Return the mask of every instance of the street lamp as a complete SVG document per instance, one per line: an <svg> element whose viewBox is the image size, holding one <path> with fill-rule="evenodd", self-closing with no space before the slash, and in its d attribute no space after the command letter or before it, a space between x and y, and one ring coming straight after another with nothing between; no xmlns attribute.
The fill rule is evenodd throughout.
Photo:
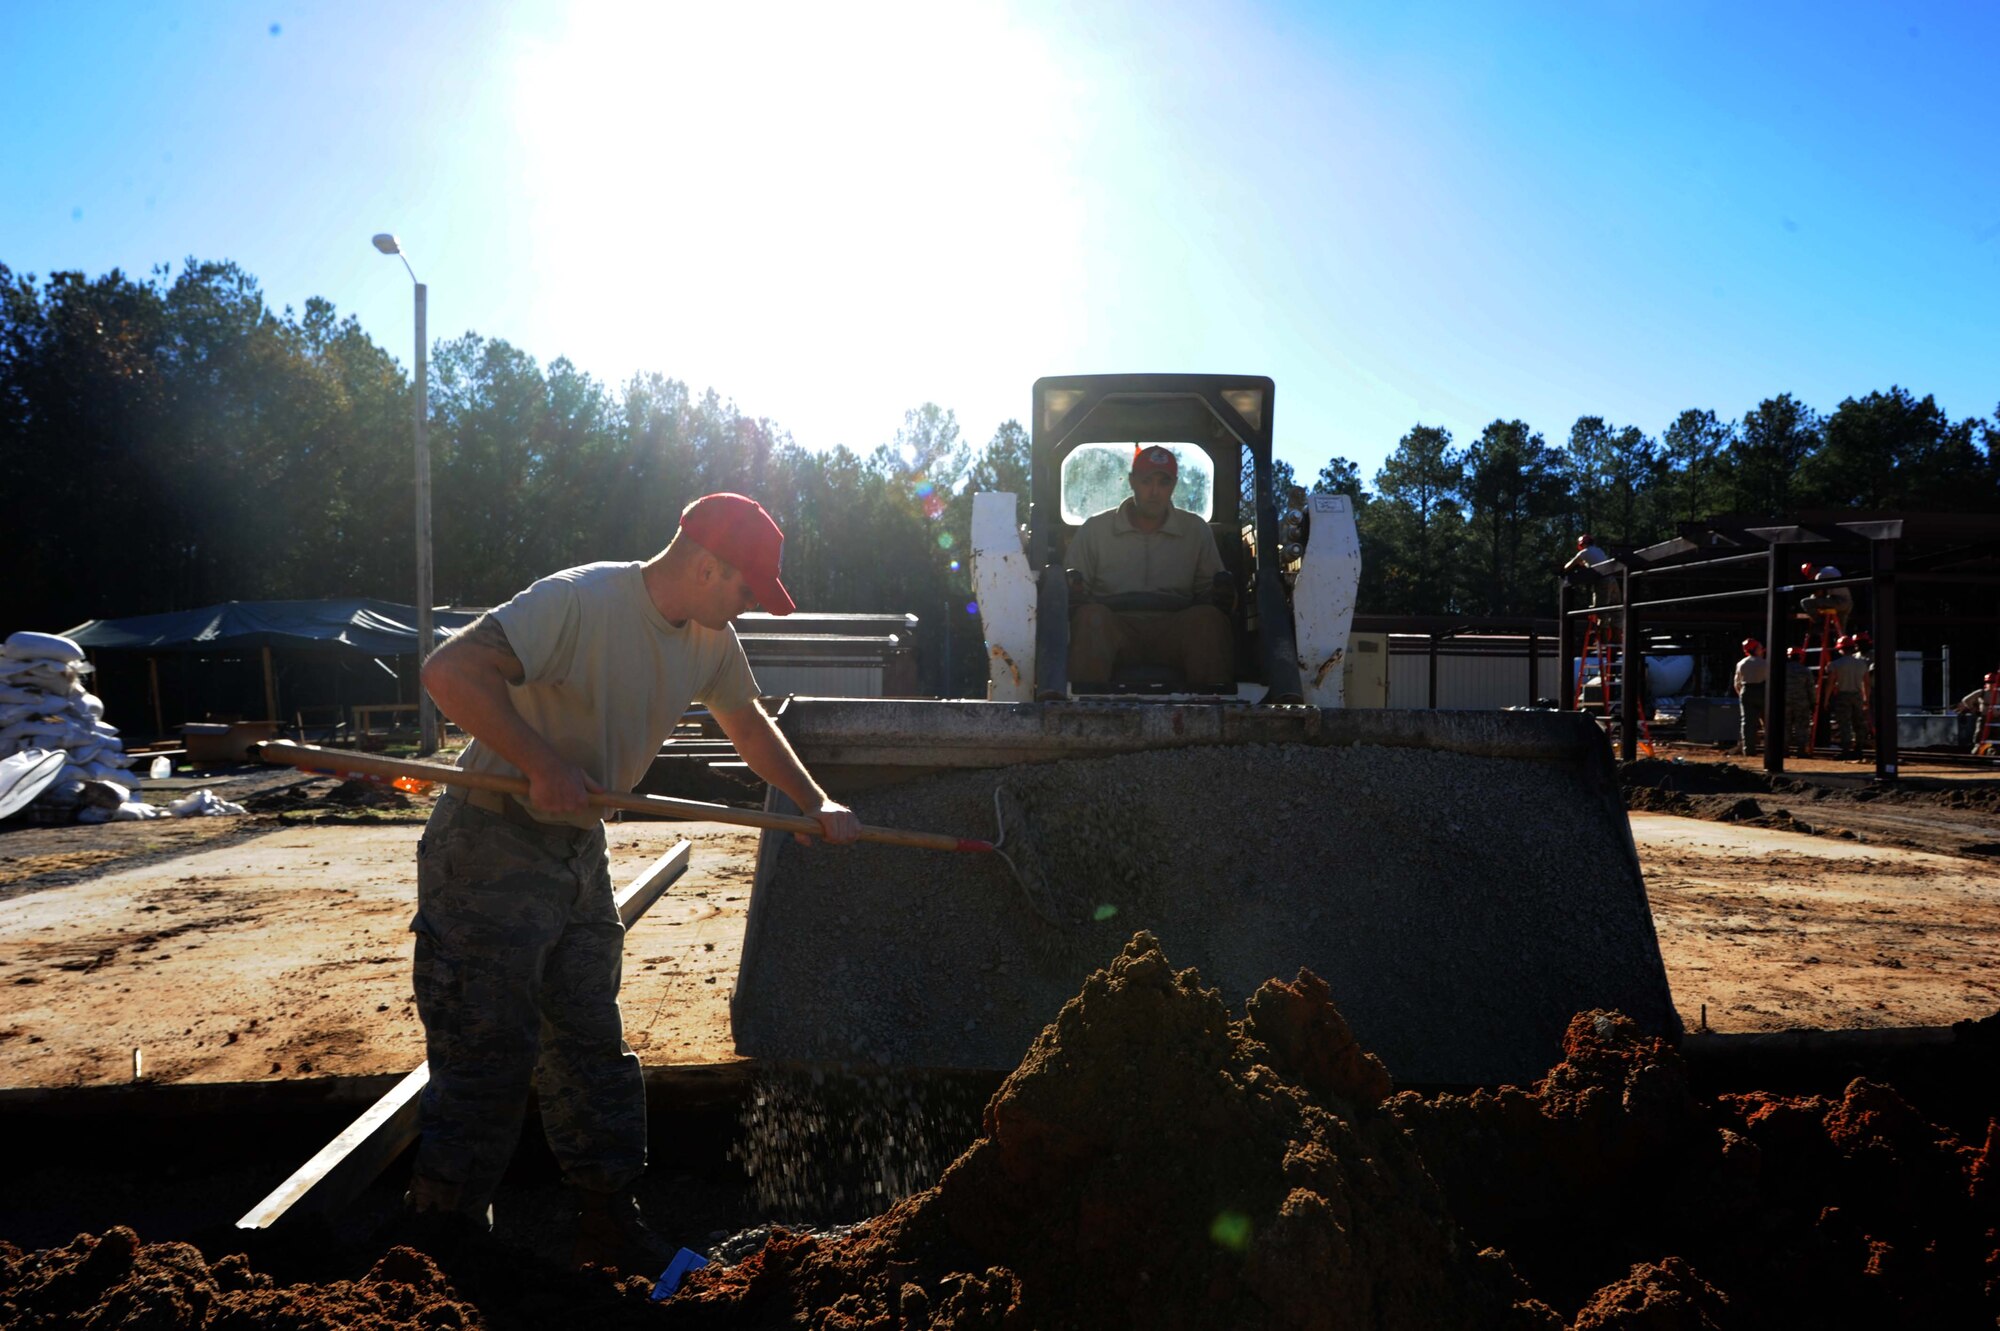
<svg viewBox="0 0 2000 1331"><path fill-rule="evenodd" d="M415 405L414 414L416 517L418 680L420 736L420 755L434 755L439 746L436 708L421 680L422 666L434 644L430 478L427 431L428 421L426 308L427 288L417 277L396 237L389 232L374 235L372 243L381 253L401 258L414 283L415 335Z"/></svg>

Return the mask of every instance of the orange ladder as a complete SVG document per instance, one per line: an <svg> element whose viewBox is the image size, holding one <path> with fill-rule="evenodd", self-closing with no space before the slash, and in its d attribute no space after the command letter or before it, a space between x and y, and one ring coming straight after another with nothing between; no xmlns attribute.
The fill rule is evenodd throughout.
<svg viewBox="0 0 2000 1331"><path fill-rule="evenodd" d="M1827 726L1828 740L1832 741L1830 711L1836 683L1830 664L1837 655L1835 644L1840 636L1839 612L1834 610L1816 611L1819 629L1818 664L1814 682L1811 721L1806 743L1806 756L1816 756L1822 723ZM1805 644L1808 663L1813 659L1813 635L1809 627Z"/></svg>
<svg viewBox="0 0 2000 1331"><path fill-rule="evenodd" d="M1984 694L1981 724L1972 752L1980 756L2000 756L2000 671L1988 676Z"/></svg>
<svg viewBox="0 0 2000 1331"><path fill-rule="evenodd" d="M1597 674L1600 681L1600 700L1605 722L1609 724L1612 715L1610 682L1613 670L1622 667L1623 650L1616 628L1600 622L1600 616L1590 615L1585 617L1585 630L1573 694L1578 701L1578 710L1587 710L1583 700L1584 685L1589 676L1593 655L1597 663ZM1649 720L1645 713L1642 696L1639 717L1640 742L1637 747L1644 756L1652 757L1656 754L1651 742Z"/></svg>

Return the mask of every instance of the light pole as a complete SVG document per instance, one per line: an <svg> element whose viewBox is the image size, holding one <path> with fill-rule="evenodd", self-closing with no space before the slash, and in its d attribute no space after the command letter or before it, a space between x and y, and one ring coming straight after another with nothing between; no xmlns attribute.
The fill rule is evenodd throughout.
<svg viewBox="0 0 2000 1331"><path fill-rule="evenodd" d="M419 675L417 683L420 731L420 755L433 755L440 746L436 708L421 680L421 669L434 644L430 478L427 431L428 417L426 312L427 288L416 276L395 235L381 232L371 239L378 251L401 258L414 283L415 337L414 420L417 593L417 648Z"/></svg>

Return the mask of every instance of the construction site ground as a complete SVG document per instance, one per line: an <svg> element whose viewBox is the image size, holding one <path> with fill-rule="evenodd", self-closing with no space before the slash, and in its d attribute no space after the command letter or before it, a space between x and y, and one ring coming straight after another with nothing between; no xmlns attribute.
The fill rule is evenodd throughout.
<svg viewBox="0 0 2000 1331"><path fill-rule="evenodd" d="M402 1171L394 1168L350 1210L340 1236L309 1228L246 1234L230 1223L424 1055L407 979L414 851L428 799L289 773L247 772L209 782L253 811L235 817L0 831L0 1113L10 1147L0 1238L31 1249L128 1224L147 1240L188 1238L210 1256L246 1249L254 1266L283 1280L327 1281L366 1268L395 1212ZM1920 773L1888 792L1849 764L1773 777L1711 752L1668 749L1622 772L1636 842L1698 1092L1834 1096L1858 1074L1896 1086L1925 1117L1976 1143L1994 1104L1986 1060L1931 1039L1954 1022L1992 1027L2000 996L2000 783L1955 769ZM756 1073L733 1055L727 1014L754 873L757 835L728 825L625 822L608 829L614 879L623 884L683 837L694 844L690 867L630 931L624 997L628 1037L647 1065L654 1114L645 1204L680 1242L725 1252L749 1225L861 1218L884 1209L869 1179L930 1177L979 1133L979 1113L999 1079L893 1091L906 1110L873 1123L885 1087L788 1086L780 1072ZM564 1248L556 1170L531 1125L503 1193L497 1237L513 1251L558 1261ZM758 1194L791 1154L836 1155L859 1141L871 1150L843 1207L796 1206ZM463 1273L495 1325L556 1323L524 1307L509 1323L498 1288L526 1299L534 1282ZM1841 1059L1799 1062L1786 1033L1808 1028L1852 1039ZM1577 1306L1602 1274L1537 1270L1537 1288ZM1532 1266L1535 1245L1518 1235L1505 1245ZM1410 1114L1459 1112L1448 1097ZM1448 1160L1450 1135L1424 1148Z"/></svg>
<svg viewBox="0 0 2000 1331"><path fill-rule="evenodd" d="M263 779L262 803L286 807L246 816L19 830L0 836L0 1099L20 1104L79 1087L235 1085L322 1080L332 1100L367 1094L338 1083L403 1074L424 1057L407 975L414 857L424 800L293 776L285 784ZM1675 1000L1686 1028L1720 1033L1943 1026L2000 1008L2000 786L1954 773L1881 794L1852 767L1779 779L1691 748L1636 765L1626 773L1632 825ZM756 833L726 824L613 823L609 835L614 881L624 882L683 837L694 843L690 869L632 930L623 1001L629 1041L652 1069L725 1069L734 1062L727 1015L756 859Z"/></svg>

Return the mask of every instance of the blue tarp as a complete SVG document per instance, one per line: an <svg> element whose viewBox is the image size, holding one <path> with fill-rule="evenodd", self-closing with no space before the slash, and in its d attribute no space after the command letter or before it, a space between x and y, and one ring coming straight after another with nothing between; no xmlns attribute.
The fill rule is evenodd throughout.
<svg viewBox="0 0 2000 1331"><path fill-rule="evenodd" d="M415 607L368 598L321 600L229 602L197 609L114 619L91 620L63 633L90 651L125 650L153 653L226 653L266 648L368 658L416 653ZM440 643L476 618L477 611L434 611L435 637Z"/></svg>

